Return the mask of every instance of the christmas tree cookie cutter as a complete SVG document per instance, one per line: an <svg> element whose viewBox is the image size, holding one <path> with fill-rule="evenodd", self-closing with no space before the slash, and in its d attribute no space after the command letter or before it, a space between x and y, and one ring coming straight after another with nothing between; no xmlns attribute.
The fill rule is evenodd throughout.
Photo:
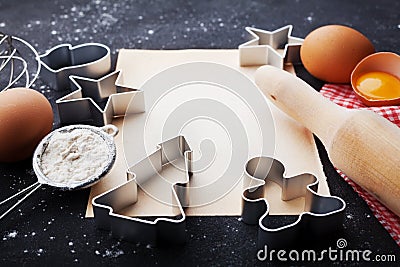
<svg viewBox="0 0 400 267"><path fill-rule="evenodd" d="M189 206L189 193L187 185L191 176L191 158L192 152L184 137L185 136L177 136L158 145L157 150L127 170L127 182L124 183L93 198L92 203L97 228L110 230L115 237L134 242L145 242L151 245L156 245L160 243L168 243L181 244L186 242L186 217L184 208ZM180 182L172 184L170 189L173 196L173 205L177 215L174 217L160 217L152 218L131 217L120 214L119 211L130 205L135 205L138 201L138 186L150 179L162 179L161 173L167 164L172 164L179 159L183 160L184 166L185 179Z"/></svg>

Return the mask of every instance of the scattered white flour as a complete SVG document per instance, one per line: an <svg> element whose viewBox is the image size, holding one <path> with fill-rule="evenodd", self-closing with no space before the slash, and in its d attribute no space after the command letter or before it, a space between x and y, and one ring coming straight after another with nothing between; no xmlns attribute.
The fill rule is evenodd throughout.
<svg viewBox="0 0 400 267"><path fill-rule="evenodd" d="M8 233L7 236L7 237L11 238L15 238L16 237L18 232L15 230L13 231Z"/></svg>
<svg viewBox="0 0 400 267"><path fill-rule="evenodd" d="M75 129L69 132L55 132L51 138L41 158L41 168L43 173L49 180L67 185L79 182L83 182L92 178L100 175L108 163L109 151L108 146L102 137L90 130L86 129Z"/></svg>

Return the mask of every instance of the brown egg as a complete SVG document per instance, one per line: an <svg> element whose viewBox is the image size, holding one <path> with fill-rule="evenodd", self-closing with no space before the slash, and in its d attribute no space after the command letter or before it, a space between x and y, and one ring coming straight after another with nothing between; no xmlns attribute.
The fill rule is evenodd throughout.
<svg viewBox="0 0 400 267"><path fill-rule="evenodd" d="M307 35L300 50L300 54L303 65L313 76L324 81L334 83L349 83L350 79L351 73L355 67L362 59L370 54L374 53L374 47L370 41L361 33L349 27L338 25L328 25L316 29Z"/></svg>
<svg viewBox="0 0 400 267"><path fill-rule="evenodd" d="M53 116L51 105L48 100L41 94L34 90L26 88L15 88L0 92L0 162L13 162L25 159L32 155L35 148L42 138L52 130Z"/></svg>

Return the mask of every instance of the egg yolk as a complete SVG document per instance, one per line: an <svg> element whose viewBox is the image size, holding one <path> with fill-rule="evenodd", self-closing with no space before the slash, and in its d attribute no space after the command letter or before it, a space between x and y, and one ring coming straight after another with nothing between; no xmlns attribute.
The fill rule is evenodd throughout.
<svg viewBox="0 0 400 267"><path fill-rule="evenodd" d="M400 98L400 79L390 74L383 72L370 72L365 74L364 74L357 79L356 86L359 92L370 99L384 99L386 100Z"/></svg>

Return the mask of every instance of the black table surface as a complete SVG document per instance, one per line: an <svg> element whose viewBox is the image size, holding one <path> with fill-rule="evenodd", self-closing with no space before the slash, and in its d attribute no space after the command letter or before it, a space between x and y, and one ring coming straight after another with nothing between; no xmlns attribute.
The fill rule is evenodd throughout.
<svg viewBox="0 0 400 267"><path fill-rule="evenodd" d="M304 38L313 29L326 24L341 24L351 26L365 34L373 43L377 51L391 51L399 53L400 37L400 1L284 1L117 1L45 1L12 1L0 0L0 31L27 39L41 53L55 45L63 43L79 44L87 42L101 42L111 47L114 65L119 48L151 49L222 48L235 48L249 38L243 27L250 26L271 30L290 24L294 25L293 36ZM244 224L236 217L189 217L187 221L188 243L183 246L166 246L154 248L115 239L106 232L97 230L93 219L84 218L89 190L62 192L44 186L12 213L0 222L0 265L21 264L48 265L56 263L66 265L74 264L87 265L95 264L120 265L261 265L272 263L258 261L256 255L257 227ZM373 215L367 205L337 173L329 160L321 143L317 139L317 145L332 194L342 197L347 205L342 231L336 233L321 244L321 249L335 248L337 238L345 238L349 249L371 250L373 254L394 255L399 263L400 249ZM0 200L36 181L30 160L10 164L0 164ZM33 87L45 94L54 107L54 102L60 95L49 88L39 79ZM319 90L323 83L310 76L303 68L298 67L298 75ZM337 261L328 264L345 264L349 265L366 264L366 262ZM292 220L294 216L280 216L275 219L281 222ZM291 264L312 264L312 262L293 262ZM396 265L393 261L385 265ZM59 124L56 116L55 127Z"/></svg>

